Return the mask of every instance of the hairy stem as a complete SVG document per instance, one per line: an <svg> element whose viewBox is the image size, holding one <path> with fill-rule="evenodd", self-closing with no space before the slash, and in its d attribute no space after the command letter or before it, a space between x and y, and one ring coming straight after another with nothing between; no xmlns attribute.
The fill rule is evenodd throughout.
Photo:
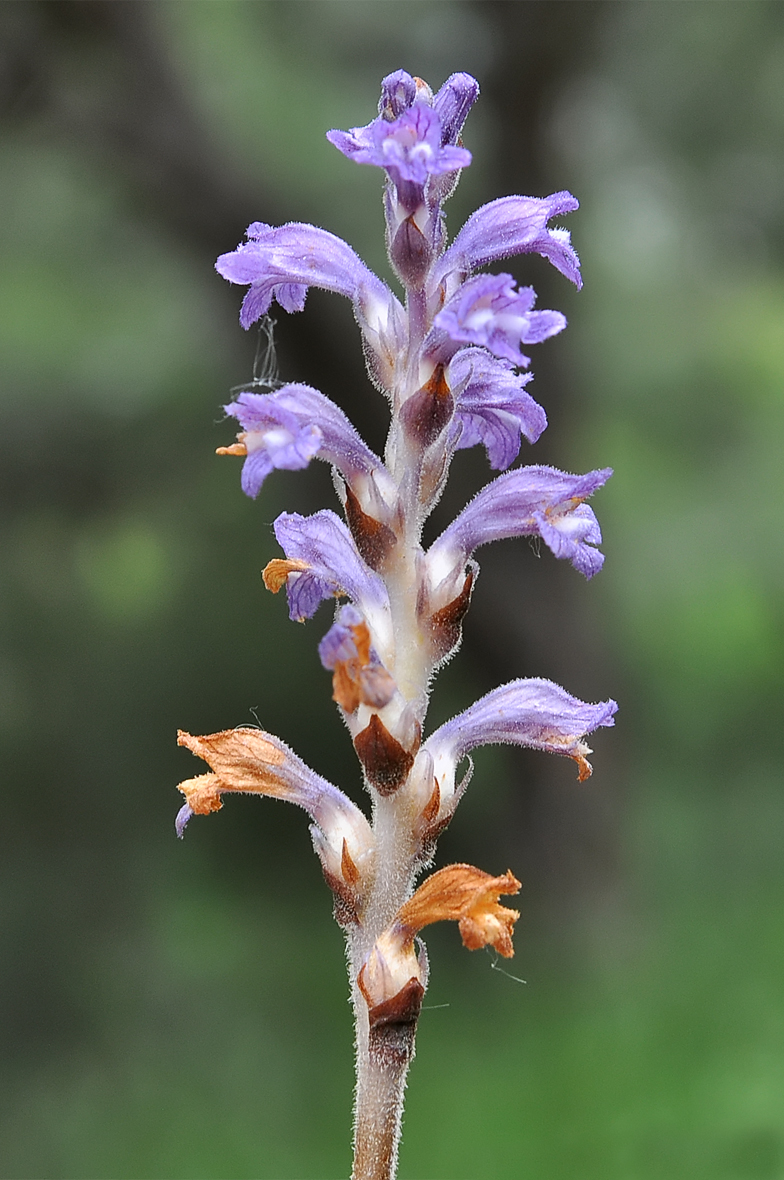
<svg viewBox="0 0 784 1180"><path fill-rule="evenodd" d="M350 969L356 1028L356 1081L354 1127L354 1168L351 1180L393 1180L396 1171L407 1070L413 1057L419 997L415 995L413 1008L405 1003L388 1011L371 1010L356 981L365 957L411 891L413 880L411 827L400 814L400 799L393 797L377 799L374 811L374 829L378 842L378 859L380 871L368 900L362 923L351 936L349 949Z"/></svg>
<svg viewBox="0 0 784 1180"><path fill-rule="evenodd" d="M365 999L359 994L355 1007L357 1018L357 1084L355 1106L353 1180L394 1180L397 1168L398 1145L400 1137L406 1076L414 1051L415 1023L381 1023L370 1029Z"/></svg>
<svg viewBox="0 0 784 1180"><path fill-rule="evenodd" d="M389 797L374 795L373 829L376 842L377 875L366 899L361 923L349 937L349 962L356 1027L356 1075L353 1180L395 1180L407 1073L414 1054L417 1019L424 987L413 979L393 998L370 1009L357 981L365 958L413 890L418 849L404 787ZM421 456L416 447L412 448L398 416L399 405L419 387L419 349L430 325L425 292L407 291L408 347L405 374L398 391L387 446L387 458L394 458L392 469L398 484L402 522L400 543L382 575L389 594L395 644L393 672L400 690L409 703L418 707L420 726L423 721L432 659L422 643L417 616L417 571L421 525L419 491Z"/></svg>

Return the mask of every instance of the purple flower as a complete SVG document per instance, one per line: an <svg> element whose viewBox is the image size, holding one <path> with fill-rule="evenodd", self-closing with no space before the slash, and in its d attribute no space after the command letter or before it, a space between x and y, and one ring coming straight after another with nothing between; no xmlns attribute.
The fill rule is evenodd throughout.
<svg viewBox="0 0 784 1180"><path fill-rule="evenodd" d="M455 796L455 768L470 750L481 745L506 743L534 748L571 757L579 764L581 780L589 776L591 769L585 758L590 751L582 738L600 726L613 726L617 705L612 699L595 705L582 702L551 681L542 679L519 679L495 689L441 727L427 740L419 757L433 759L433 772L444 802Z"/></svg>
<svg viewBox="0 0 784 1180"><path fill-rule="evenodd" d="M545 198L514 196L499 199L481 207L468 219L450 247L433 268L432 290L451 275L459 277L472 273L492 261L534 251L549 259L556 268L580 288L582 284L579 268L579 259L571 246L568 230L548 228L549 219L579 208L576 200L569 192L560 192ZM455 283L447 293L452 294Z"/></svg>
<svg viewBox="0 0 784 1180"><path fill-rule="evenodd" d="M538 343L561 331L566 325L566 318L557 311L532 311L536 296L532 287L516 289L513 277L507 274L492 275L484 274L465 281L434 320L435 328L446 332L453 341L482 345L495 355L522 367L527 367L531 360L519 350L518 343Z"/></svg>
<svg viewBox="0 0 784 1180"><path fill-rule="evenodd" d="M594 512L582 502L607 480L613 472L608 468L579 476L567 474L550 467L530 466L507 472L482 489L438 539L427 554L430 586L434 590L445 580L445 592L462 573L465 560L480 546L494 540L518 536L539 535L557 557L566 558L589 579L602 567L604 557L592 546L601 542L601 534Z"/></svg>
<svg viewBox="0 0 784 1180"><path fill-rule="evenodd" d="M307 517L294 513L282 513L274 523L275 535L288 560L271 562L265 571L265 582L270 589L277 590L285 579L291 619L297 622L311 617L324 599L346 595L359 609L370 627L374 644L385 656L391 642L391 626L388 594L382 579L365 564L346 525L331 511L323 510Z"/></svg>
<svg viewBox="0 0 784 1180"><path fill-rule="evenodd" d="M385 284L369 270L347 243L325 230L304 223L291 223L275 228L254 222L248 229L249 240L216 260L216 269L226 280L251 287L242 304L240 322L246 329L267 312L274 298L288 311L302 310L307 287L314 286L342 294L354 301L361 327L372 332L386 331L389 322L402 314L402 308Z"/></svg>
<svg viewBox="0 0 784 1180"><path fill-rule="evenodd" d="M428 85L399 70L383 80L378 119L346 132L335 130L328 132L327 139L352 161L384 168L391 183L385 194L388 249L391 261L403 284L416 290L422 286L434 258L443 246L443 229L439 211L441 202L453 192L461 169L471 164L471 154L457 143L463 123L478 92L476 81L466 74L453 74L434 98Z"/></svg>
<svg viewBox="0 0 784 1180"><path fill-rule="evenodd" d="M265 479L274 468L294 470L306 467L312 458L317 457L333 464L349 481L359 472L367 474L383 467L381 460L367 447L342 410L320 392L304 384L289 384L270 394L241 393L236 401L224 407L226 413L238 419L243 430L239 445L246 453L241 482L243 491L253 499L257 496ZM242 453L236 444L219 450L223 453Z"/></svg>
<svg viewBox="0 0 784 1180"><path fill-rule="evenodd" d="M531 443L535 443L548 424L544 410L523 388L532 378L532 374L518 374L511 363L492 357L482 349L468 348L460 351L454 356L447 370L447 380L456 398L455 422L459 435L453 445L460 450L480 443L485 446L491 467L504 471L517 458L521 443L521 434Z"/></svg>
<svg viewBox="0 0 784 1180"><path fill-rule="evenodd" d="M354 162L373 165L385 169L399 191L405 181L423 188L429 176L459 170L471 163L471 155L467 150L449 144L443 145L441 121L437 112L431 107L422 103L415 103L390 122L382 116L366 127L344 132L334 130L327 133L328 140Z"/></svg>
<svg viewBox="0 0 784 1180"><path fill-rule="evenodd" d="M391 122L383 115L365 127L352 129L348 132L330 131L327 135L328 140L354 162L384 168L394 188L396 200L387 200L388 239L394 240L400 221L413 214L425 203L427 185L431 178L450 177L448 188L454 187L451 178L471 162L471 152L445 141L438 112L424 101L416 101ZM447 195L446 191L434 191L429 204L436 204ZM406 232L415 235L423 228L409 225ZM430 225L427 237L436 235L437 225ZM395 253L403 252L403 243L398 243ZM414 248L409 244L409 252Z"/></svg>
<svg viewBox="0 0 784 1180"><path fill-rule="evenodd" d="M443 144L456 144L471 108L479 95L479 85L471 75L460 72L450 76L433 98L433 108L440 117Z"/></svg>

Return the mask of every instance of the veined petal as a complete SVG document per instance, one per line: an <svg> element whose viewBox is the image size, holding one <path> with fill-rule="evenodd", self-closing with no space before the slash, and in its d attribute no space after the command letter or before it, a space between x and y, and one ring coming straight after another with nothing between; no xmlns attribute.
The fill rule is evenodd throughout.
<svg viewBox="0 0 784 1180"><path fill-rule="evenodd" d="M433 289L453 272L463 275L469 274L492 261L534 251L549 259L556 268L580 288L582 284L579 268L579 259L571 246L569 233L565 230L548 228L549 219L579 208L576 200L569 192L560 192L545 198L513 196L498 199L483 206L470 217L434 268Z"/></svg>
<svg viewBox="0 0 784 1180"><path fill-rule="evenodd" d="M344 926L356 922L361 907L363 890L373 873L375 838L366 817L343 792L314 772L275 736L256 729L239 728L199 737L179 731L178 742L208 763L212 772L181 783L178 788L187 799L176 818L176 833L181 839L186 825L194 814L206 814L221 809L225 793L251 793L285 799L303 808L312 817L311 835L328 884L335 894L335 916Z"/></svg>
<svg viewBox="0 0 784 1180"><path fill-rule="evenodd" d="M391 637L390 609L386 588L382 580L362 559L347 526L331 511L323 510L307 517L294 513L282 513L274 523L275 534L289 561L285 563L270 563L265 572L265 584L271 589L279 588L281 583L276 576L279 565L286 581L291 619L301 621L312 616L322 600L346 594L362 613L370 628L374 645L385 657Z"/></svg>
<svg viewBox="0 0 784 1180"><path fill-rule="evenodd" d="M500 476L480 491L434 544L427 555L430 585L434 589L445 576L461 574L463 561L480 546L491 541L517 536L540 535L557 557L566 558L589 579L600 569L604 559L592 546L602 540L596 517L583 501L610 478L613 469L606 468L581 475L572 475L545 466L530 466L517 469Z"/></svg>
<svg viewBox="0 0 784 1180"><path fill-rule="evenodd" d="M507 958L513 955L511 931L520 913L498 905L499 895L517 894L522 885L509 871L501 877L494 877L468 864L453 864L434 873L422 883L412 896L399 910L393 924L409 941L426 926L438 921L450 920L458 922L464 945L471 950L491 945Z"/></svg>
<svg viewBox="0 0 784 1180"><path fill-rule="evenodd" d="M519 350L519 343L538 343L561 331L566 325L566 318L557 311L534 311L535 293L531 287L517 289L512 275L479 275L463 283L434 320L435 327L447 333L452 340L482 345L495 355L526 368L531 360Z"/></svg>
<svg viewBox="0 0 784 1180"><path fill-rule="evenodd" d="M389 316L398 302L383 282L370 271L347 243L325 230L304 223L291 223L275 228L255 223L249 228L249 240L232 252L220 255L215 267L227 281L251 287L243 303L240 319L245 329L267 312L274 297L287 310L302 310L306 288L315 286L344 295L355 303L362 324L365 315L376 324L384 309Z"/></svg>
<svg viewBox="0 0 784 1180"><path fill-rule="evenodd" d="M521 443L521 434L531 443L535 443L547 426L545 411L525 390L524 386L532 380L532 374L518 374L511 363L494 357L478 347L459 350L448 366L447 381L456 395L456 422L460 432L455 444L457 450L480 444L485 446L491 467L504 471L517 458Z"/></svg>
<svg viewBox="0 0 784 1180"><path fill-rule="evenodd" d="M349 482L360 472L367 474L383 467L382 461L368 448L346 416L331 400L313 388L303 384L289 384L272 393L264 394L244 392L232 403L224 407L226 413L238 419L243 429L239 445L245 448L246 456L242 477L243 492L255 499L263 482L272 469L302 469L316 456L335 465ZM219 449L219 453L242 453L236 445Z"/></svg>
<svg viewBox="0 0 784 1180"><path fill-rule="evenodd" d="M477 746L489 744L512 744L534 748L571 757L578 763L580 780L587 778L592 770L585 757L591 752L582 739L598 727L613 725L617 704L611 700L594 704L582 702L551 681L540 679L519 679L493 690L440 728L424 744L420 757L426 752L433 760L433 774L445 804L454 795L456 767L467 753Z"/></svg>

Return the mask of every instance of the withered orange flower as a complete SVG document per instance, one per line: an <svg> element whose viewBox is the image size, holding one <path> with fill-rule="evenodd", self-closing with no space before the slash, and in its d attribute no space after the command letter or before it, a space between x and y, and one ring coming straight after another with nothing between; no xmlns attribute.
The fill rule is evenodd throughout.
<svg viewBox="0 0 784 1180"><path fill-rule="evenodd" d="M286 583L290 573L297 573L306 571L310 568L306 562L296 559L271 559L262 572L262 576L265 587L276 595Z"/></svg>
<svg viewBox="0 0 784 1180"><path fill-rule="evenodd" d="M185 781L178 786L193 814L207 814L222 807L220 793L227 791L254 793L275 796L289 795L290 791L279 773L274 772L284 764L285 753L260 731L252 729L236 729L205 736L195 736L178 730L178 745L186 747L209 764L214 773L202 775Z"/></svg>
<svg viewBox="0 0 784 1180"><path fill-rule="evenodd" d="M512 931L520 912L499 905L499 895L515 894L521 890L521 884L509 870L504 876L494 877L468 864L455 864L431 874L400 909L394 923L404 936L409 944L416 934L427 925L444 920L457 920L464 946L472 951L490 944L504 957L513 957Z"/></svg>
<svg viewBox="0 0 784 1180"><path fill-rule="evenodd" d="M453 864L431 875L399 909L391 925L380 935L363 964L358 977L358 984L372 1014L381 1005L390 1003L412 984L418 984L423 994L427 981L427 960L425 954L417 954L414 937L426 926L441 920L457 921L464 945L472 951L490 945L506 958L513 957L512 931L520 912L499 905L499 895L517 893L522 885L509 870L504 876L494 877L468 864Z"/></svg>
<svg viewBox="0 0 784 1180"><path fill-rule="evenodd" d="M367 872L375 843L367 818L345 794L311 769L274 735L253 728L240 728L197 737L180 730L177 743L206 761L213 772L183 781L178 787L187 800L177 819L177 831L180 836L193 814L207 814L222 807L222 794L227 792L256 794L282 798L303 808L316 823L311 832L326 873L332 878L355 884L359 874Z"/></svg>

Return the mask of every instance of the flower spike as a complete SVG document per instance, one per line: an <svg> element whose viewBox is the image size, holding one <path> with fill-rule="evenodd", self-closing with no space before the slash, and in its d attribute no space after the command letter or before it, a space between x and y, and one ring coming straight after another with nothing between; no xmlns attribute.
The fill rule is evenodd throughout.
<svg viewBox="0 0 784 1180"><path fill-rule="evenodd" d="M330 463L342 516L326 509L305 516L284 511L273 524L284 555L267 562L262 579L273 593L285 588L291 620L308 620L326 599L335 599L333 619L318 648L373 805L372 825L343 793L313 773L274 736L245 728L181 741L210 764L210 773L180 785L186 801L175 822L180 836L192 815L218 809L226 792L245 791L288 798L312 816L311 834L344 932L356 1025L357 1073L353 1180L394 1180L406 1076L429 972L421 932L434 921L456 920L464 945L510 955L517 912L499 903L521 887L511 872L495 877L462 863L437 870L416 889L417 874L429 864L472 774L471 750L484 744L508 742L573 758L582 782L591 772L586 734L614 723L615 702L584 703L548 679L518 679L493 690L423 740L430 689L436 672L458 649L479 569L473 554L489 541L535 536L589 579L602 567L601 530L588 498L610 478L610 468L573 475L548 466L513 467L524 439L533 445L547 426L546 412L531 395L528 348L561 333L567 321L558 310L537 310L534 290L486 267L517 255L537 252L580 288L580 261L558 220L579 207L571 193L502 197L476 210L449 244L443 207L473 156L461 135L480 86L468 73L453 73L438 90L401 68L383 78L377 116L362 126L328 132L327 138L349 161L381 169L387 256L405 295L399 300L342 239L314 225L253 223L238 249L220 256L216 269L229 281L247 287L240 318L245 329L267 312L273 300L289 312L301 311L313 285L351 299L372 384L385 395L391 418L382 458L370 450L341 409L309 384L255 381L224 409L242 427L236 441L218 452L243 456L242 489L254 499L273 469L300 470L316 459ZM423 529L445 486L456 451L481 444L496 475L425 550Z"/></svg>

